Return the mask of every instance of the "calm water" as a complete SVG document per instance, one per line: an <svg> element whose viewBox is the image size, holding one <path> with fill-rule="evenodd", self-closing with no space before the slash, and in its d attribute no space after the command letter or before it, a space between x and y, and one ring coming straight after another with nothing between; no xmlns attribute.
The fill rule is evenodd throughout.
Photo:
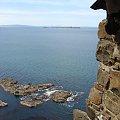
<svg viewBox="0 0 120 120"><path fill-rule="evenodd" d="M93 28L70 29L68 28L51 28L29 27L7 27L5 28L1 27L0 30L0 78L11 77L16 79L22 83L45 83L49 82L53 83L58 86L62 86L66 90L74 92L81 94L79 101L74 102L66 104L58 104L51 102L47 102L41 106L36 107L31 109L24 107L19 104L19 99L8 93L3 91L0 87L0 99L8 102L9 106L4 108L0 109L0 120L72 120L72 110L75 108L79 108L85 111L85 100L88 95L90 89L96 79L97 69L97 62L95 58L96 47L97 43L97 29Z"/></svg>

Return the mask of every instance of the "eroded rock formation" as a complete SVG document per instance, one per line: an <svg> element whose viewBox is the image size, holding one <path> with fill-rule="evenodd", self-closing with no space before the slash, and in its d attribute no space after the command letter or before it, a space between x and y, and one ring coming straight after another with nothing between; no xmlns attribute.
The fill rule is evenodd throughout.
<svg viewBox="0 0 120 120"><path fill-rule="evenodd" d="M42 91L49 88L54 86L54 85L50 83L42 84L19 84L16 80L12 79L3 79L5 80L0 80L0 85L4 90L13 94L16 96L20 96L31 95L32 93L36 93L37 92Z"/></svg>
<svg viewBox="0 0 120 120"><path fill-rule="evenodd" d="M21 99L20 104L21 104L28 107L35 107L42 104L48 100L50 100L57 103L62 103L67 102L68 98L73 97L71 96L75 96L70 92L66 91L58 89L59 90L54 90L53 86L54 87L55 87L54 85L50 83L42 84L19 84L16 80L9 78L11 79L6 79L0 80L0 86L6 91L15 95L16 96L21 96L20 101ZM0 107L3 107L7 105L7 103L0 101ZM51 89L53 88L53 90L49 91ZM44 91L48 90L47 92Z"/></svg>
<svg viewBox="0 0 120 120"><path fill-rule="evenodd" d="M86 113L83 112L79 110L74 110L74 120L120 120L120 45L116 43L115 38L117 37L113 35L108 35L105 30L106 19L105 21L104 19L101 23L100 21L98 35L99 41L97 47L96 57L97 59L100 63L98 69L97 81L94 84L93 89L92 87L89 95L86 101Z"/></svg>

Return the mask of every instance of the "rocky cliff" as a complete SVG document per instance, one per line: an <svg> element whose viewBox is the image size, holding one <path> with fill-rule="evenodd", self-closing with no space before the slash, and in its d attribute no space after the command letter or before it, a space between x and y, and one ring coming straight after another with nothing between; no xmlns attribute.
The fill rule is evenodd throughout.
<svg viewBox="0 0 120 120"><path fill-rule="evenodd" d="M85 112L78 110L74 110L73 115L74 113L74 120L120 120L120 45L116 43L115 38L116 40L116 36L112 35L108 35L105 30L105 28L106 20L103 20L99 25L98 35L99 41L97 46L96 57L97 59L100 63L98 69L97 80L94 84L94 85L91 89L88 97L86 101L86 112Z"/></svg>

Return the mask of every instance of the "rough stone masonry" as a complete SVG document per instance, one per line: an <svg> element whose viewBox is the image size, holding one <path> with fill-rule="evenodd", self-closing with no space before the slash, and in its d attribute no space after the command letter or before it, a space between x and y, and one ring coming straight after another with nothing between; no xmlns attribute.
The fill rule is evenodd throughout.
<svg viewBox="0 0 120 120"><path fill-rule="evenodd" d="M98 69L97 80L94 84L94 85L91 89L88 97L86 100L86 112L84 112L80 110L74 110L73 112L74 116L74 120L120 120L120 45L116 43L115 38L117 36L112 35L108 35L105 30L105 26L107 22L107 20L103 20L99 25L98 35L99 41L97 46L96 57L99 62L100 62L99 67Z"/></svg>

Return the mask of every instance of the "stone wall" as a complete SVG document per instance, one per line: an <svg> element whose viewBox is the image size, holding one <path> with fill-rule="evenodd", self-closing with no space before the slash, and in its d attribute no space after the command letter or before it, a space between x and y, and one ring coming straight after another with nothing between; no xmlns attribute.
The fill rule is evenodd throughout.
<svg viewBox="0 0 120 120"><path fill-rule="evenodd" d="M96 57L97 59L100 63L98 69L97 80L94 84L93 88L91 88L90 93L86 101L86 113L79 110L74 110L73 115L74 113L74 120L120 120L120 45L117 44L115 40L115 37L117 36L112 35L108 35L105 30L105 28L106 20L103 20L99 25L98 35L99 41L97 46Z"/></svg>

